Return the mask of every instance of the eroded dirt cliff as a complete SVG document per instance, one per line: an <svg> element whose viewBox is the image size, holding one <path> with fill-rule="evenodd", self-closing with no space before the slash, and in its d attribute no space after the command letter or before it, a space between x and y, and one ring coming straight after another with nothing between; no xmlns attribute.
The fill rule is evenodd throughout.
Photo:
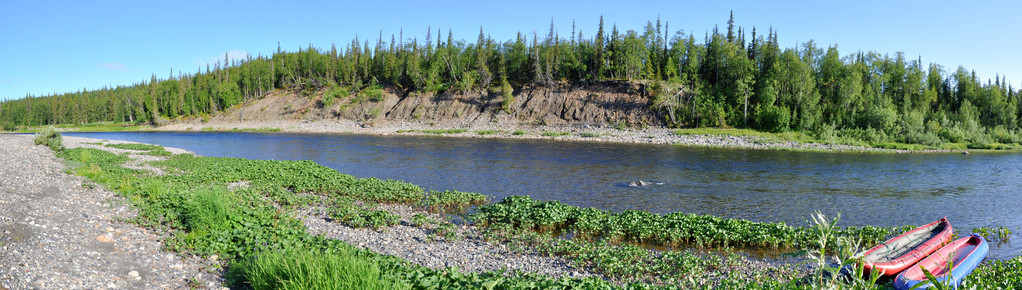
<svg viewBox="0 0 1022 290"><path fill-rule="evenodd" d="M494 123L508 125L620 125L663 126L663 120L657 113L650 110L652 99L644 83L609 81L572 84L563 83L545 87L516 88L510 112L500 109L504 99L499 92L472 91L464 92L424 93L412 92L394 87L384 87L382 95L374 98L365 94L352 94L324 102L324 89L305 94L298 90L279 90L229 109L212 118L215 122L236 122L266 120L355 120L369 126L395 121L410 122L448 126L468 126Z"/></svg>

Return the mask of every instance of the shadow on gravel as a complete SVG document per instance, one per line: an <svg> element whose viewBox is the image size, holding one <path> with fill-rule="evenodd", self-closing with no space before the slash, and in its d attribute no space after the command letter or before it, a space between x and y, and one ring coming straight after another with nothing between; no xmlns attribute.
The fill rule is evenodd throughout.
<svg viewBox="0 0 1022 290"><path fill-rule="evenodd" d="M25 225L17 223L13 223L9 225L0 225L0 232L2 232L4 237L8 240L15 243L19 243L31 239L36 235L32 229Z"/></svg>
<svg viewBox="0 0 1022 290"><path fill-rule="evenodd" d="M60 192L58 188L53 186L45 185L43 186L36 187L31 190L25 191L15 191L15 193L26 198L33 200L40 200L46 197L51 196L57 196Z"/></svg>

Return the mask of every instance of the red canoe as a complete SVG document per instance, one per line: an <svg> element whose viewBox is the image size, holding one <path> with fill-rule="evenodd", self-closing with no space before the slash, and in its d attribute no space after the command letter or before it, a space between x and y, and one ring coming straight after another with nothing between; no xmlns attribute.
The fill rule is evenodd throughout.
<svg viewBox="0 0 1022 290"><path fill-rule="evenodd" d="M863 258L866 273L870 273L874 268L883 276L894 276L923 259L952 240L952 227L946 217L929 224L914 229L880 244L865 252Z"/></svg>

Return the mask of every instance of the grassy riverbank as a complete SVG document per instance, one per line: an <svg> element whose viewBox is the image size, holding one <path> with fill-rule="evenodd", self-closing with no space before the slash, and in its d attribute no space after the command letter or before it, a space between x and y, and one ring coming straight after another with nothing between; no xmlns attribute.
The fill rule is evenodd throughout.
<svg viewBox="0 0 1022 290"><path fill-rule="evenodd" d="M116 192L139 209L139 217L132 222L167 233L166 249L201 256L217 255L226 263L228 280L236 287L279 288L285 280L293 286L338 285L387 289L495 288L508 289L566 287L601 288L816 288L839 282L825 281L819 272L803 273L785 268L746 268L734 256L744 250L849 252L855 248L849 241L858 240L870 244L901 229L871 227L855 228L794 227L778 223L760 223L702 215L680 214L662 215L636 211L617 213L565 205L555 201L536 201L524 196L513 196L496 203L483 205L470 217L490 241L541 253L565 257L579 266L589 268L604 278L554 278L535 274L502 272L462 273L454 269L434 269L416 265L405 260L360 249L341 241L312 235L295 216L298 210L312 206L330 207L338 221L351 226L367 226L384 230L396 223L394 215L375 208L377 204L396 203L416 206L423 211L449 211L454 212L486 201L481 194L457 192L427 192L414 185L398 181L356 178L308 161L272 161L173 155L152 164L168 174L160 175L147 171L124 167L129 157L94 148L61 149L57 154L68 161L71 171ZM969 278L978 286L1021 285L1012 278L1022 274L1022 259L988 263ZM123 146L110 146L146 152L162 149L157 146ZM655 246L679 249L662 252L645 248ZM441 225L450 225L452 221L437 221ZM336 278L340 272L348 278Z"/></svg>

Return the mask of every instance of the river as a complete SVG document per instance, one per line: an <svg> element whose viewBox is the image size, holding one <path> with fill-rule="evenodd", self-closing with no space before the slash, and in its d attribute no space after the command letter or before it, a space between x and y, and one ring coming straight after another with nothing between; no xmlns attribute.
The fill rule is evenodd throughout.
<svg viewBox="0 0 1022 290"><path fill-rule="evenodd" d="M804 225L812 212L819 210L831 217L841 212L841 226L874 226L922 225L946 216L962 237L976 227L1006 226L1013 231L1011 239L1018 240L1022 232L1022 153L975 153L967 155L946 153L887 154L832 153L700 148L682 146L478 138L457 138L438 136L381 136L377 135L214 132L111 132L107 133L65 133L71 136L135 141L185 149L207 156L286 160L310 160L355 176L402 180L430 189L480 192L498 200L509 195L529 195L538 200L558 200L573 205L613 210L641 210L660 213L681 212L716 215L724 217ZM1022 243L992 243L990 258L1017 257L1022 249ZM633 187L627 183L639 180L651 182L651 186Z"/></svg>

